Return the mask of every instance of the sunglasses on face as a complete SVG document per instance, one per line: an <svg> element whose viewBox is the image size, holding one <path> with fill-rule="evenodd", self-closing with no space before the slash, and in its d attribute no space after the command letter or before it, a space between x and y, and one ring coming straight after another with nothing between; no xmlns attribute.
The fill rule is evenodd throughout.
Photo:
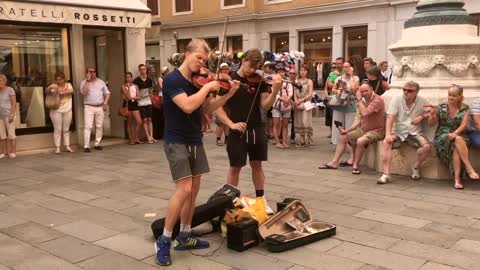
<svg viewBox="0 0 480 270"><path fill-rule="evenodd" d="M457 84L452 84L451 87L454 87L462 91L463 89L463 87Z"/></svg>
<svg viewBox="0 0 480 270"><path fill-rule="evenodd" d="M403 88L403 91L408 93L412 93L417 91L413 89Z"/></svg>
<svg viewBox="0 0 480 270"><path fill-rule="evenodd" d="M88 73L95 73L97 72L93 70L89 70Z"/></svg>

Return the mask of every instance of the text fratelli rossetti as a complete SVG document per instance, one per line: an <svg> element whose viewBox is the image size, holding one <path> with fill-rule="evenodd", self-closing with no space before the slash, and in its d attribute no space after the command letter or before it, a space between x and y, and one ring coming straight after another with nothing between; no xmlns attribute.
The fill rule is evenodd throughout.
<svg viewBox="0 0 480 270"><path fill-rule="evenodd" d="M87 22L91 21L95 22L118 23L129 23L136 24L136 18L132 16L109 15L93 13L83 12L72 12L73 16L72 16L64 11L57 11L52 9L46 10L42 9L14 8L10 8L6 9L0 6L0 15L8 16L36 18L49 18L54 20L63 19L70 17L80 22Z"/></svg>

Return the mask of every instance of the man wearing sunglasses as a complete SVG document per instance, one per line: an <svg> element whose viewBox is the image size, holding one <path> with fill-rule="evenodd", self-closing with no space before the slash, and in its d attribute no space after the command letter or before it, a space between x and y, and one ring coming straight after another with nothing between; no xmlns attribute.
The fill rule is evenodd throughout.
<svg viewBox="0 0 480 270"><path fill-rule="evenodd" d="M102 138L103 128L104 113L108 108L108 104L110 97L110 92L104 81L96 77L96 70L92 67L88 67L86 70L86 79L82 80L80 84L80 92L84 97L84 152L90 152L90 139L91 131L95 120L95 141L94 148L97 150L102 150L100 143Z"/></svg>
<svg viewBox="0 0 480 270"><path fill-rule="evenodd" d="M412 146L417 149L416 162L413 164L411 178L415 180L421 179L420 168L426 159L432 146L428 138L424 135L421 123L425 119L424 114L429 102L424 98L417 95L420 88L419 84L413 81L408 81L403 88L403 96L398 96L393 99L387 111L386 134L383 144L383 165L384 169L383 174L377 181L378 184L385 184L391 180L391 171L393 156L393 149L398 149L404 143Z"/></svg>

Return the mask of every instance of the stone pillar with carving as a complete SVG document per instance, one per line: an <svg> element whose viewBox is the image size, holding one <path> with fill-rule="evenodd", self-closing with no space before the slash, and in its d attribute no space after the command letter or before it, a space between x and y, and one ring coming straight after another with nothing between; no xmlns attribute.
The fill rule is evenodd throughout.
<svg viewBox="0 0 480 270"><path fill-rule="evenodd" d="M480 97L480 39L477 35L477 26L464 8L464 2L459 0L420 0L416 8L417 10L413 17L405 22L401 40L388 47L394 57L394 78L391 90L386 92L383 96L387 107L393 96L402 95L402 88L406 82L412 80L418 82L421 87L419 95L426 97L433 104L438 104L447 100L447 90L454 83L464 87L465 104L471 105L474 99ZM434 153L428 161L422 175L431 178L444 178L448 177L445 166L439 162ZM410 172L410 160L414 159L414 151L406 150L395 153L404 156L395 159L393 172L407 176ZM381 151L376 150L375 161L369 160L369 164L381 171ZM433 138L435 127L426 128L428 136Z"/></svg>

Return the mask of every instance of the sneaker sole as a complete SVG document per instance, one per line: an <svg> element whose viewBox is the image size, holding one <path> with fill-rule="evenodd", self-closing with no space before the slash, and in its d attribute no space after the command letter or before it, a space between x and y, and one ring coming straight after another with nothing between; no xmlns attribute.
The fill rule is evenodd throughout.
<svg viewBox="0 0 480 270"><path fill-rule="evenodd" d="M157 258L156 257L155 261L157 265L162 266L169 266L173 264L171 262L166 264L163 264L159 262ZM158 251L158 247L156 242L154 243L155 253L159 252Z"/></svg>
<svg viewBox="0 0 480 270"><path fill-rule="evenodd" d="M206 249L210 247L210 246L206 247L180 247L176 248L178 247L174 247L172 248L176 251L178 251L193 250Z"/></svg>

